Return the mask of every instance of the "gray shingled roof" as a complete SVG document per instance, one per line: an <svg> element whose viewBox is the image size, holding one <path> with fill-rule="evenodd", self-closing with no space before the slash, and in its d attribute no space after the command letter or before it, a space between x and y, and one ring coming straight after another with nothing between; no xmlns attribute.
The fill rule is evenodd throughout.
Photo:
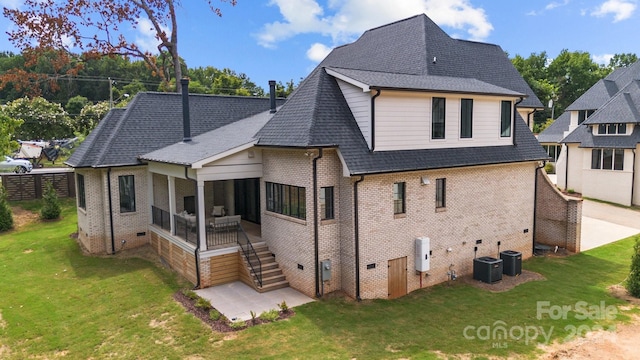
<svg viewBox="0 0 640 360"><path fill-rule="evenodd" d="M604 79L600 80L566 108L566 111L585 110L593 110L601 108L604 105L616 94L634 80L640 80L640 62L637 62L628 67L616 69Z"/></svg>
<svg viewBox="0 0 640 360"><path fill-rule="evenodd" d="M270 111L266 111L248 118L240 120L192 138L191 142L180 142L160 149L141 156L141 159L146 160L183 165L190 165L248 144L253 144L256 140L255 134L270 120L273 115Z"/></svg>
<svg viewBox="0 0 640 360"><path fill-rule="evenodd" d="M498 95L519 97L526 96L525 94L494 85L475 79L442 76L401 74L373 71L349 69L337 68L326 68L329 70L357 81L371 87L385 89L426 90L437 92L457 93Z"/></svg>
<svg viewBox="0 0 640 360"><path fill-rule="evenodd" d="M629 123L640 124L640 60L630 66L625 68L619 68L597 83L566 109L567 113L572 110L598 109L591 116L560 142L565 143L579 143L580 147L591 148L635 148L640 141L640 130L637 125L630 136L612 135L594 135L590 127L596 124Z"/></svg>
<svg viewBox="0 0 640 360"><path fill-rule="evenodd" d="M503 50L497 45L454 39L450 37L425 15L421 14L410 18L366 31L360 38L353 43L336 48L321 62L320 67L352 69L412 75L439 76L474 79L525 94L529 96L518 106L542 108L542 104L512 64Z"/></svg>
<svg viewBox="0 0 640 360"><path fill-rule="evenodd" d="M637 144L640 143L640 127L635 127L633 133L630 135L610 135L594 136L588 126L580 126L561 141L564 143L580 143L579 147L586 148L618 148L635 149Z"/></svg>
<svg viewBox="0 0 640 360"><path fill-rule="evenodd" d="M619 123L640 123L640 115L638 111L640 107L640 80L634 80L624 87L596 112L583 122L583 124L596 124Z"/></svg>
<svg viewBox="0 0 640 360"><path fill-rule="evenodd" d="M544 130L540 132L537 138L540 143L559 143L564 137L564 132L569 130L571 116L569 111L565 112L559 117L549 126Z"/></svg>
<svg viewBox="0 0 640 360"><path fill-rule="evenodd" d="M73 167L101 167L135 165L140 163L139 156L182 141L183 137L182 108L181 95L176 93L164 93L144 92L136 95L125 109L112 109L108 114L68 160L66 164ZM204 95L191 94L189 98L190 105L191 133L193 137L270 109L270 103L268 98ZM278 104L282 104L283 100L278 98Z"/></svg>

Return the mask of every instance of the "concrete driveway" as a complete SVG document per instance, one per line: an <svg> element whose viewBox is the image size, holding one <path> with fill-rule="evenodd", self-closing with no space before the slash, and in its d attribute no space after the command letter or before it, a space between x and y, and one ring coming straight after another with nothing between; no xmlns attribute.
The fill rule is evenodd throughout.
<svg viewBox="0 0 640 360"><path fill-rule="evenodd" d="M640 233L640 211L620 207L584 199L583 201L582 212L581 243L581 251L585 251L609 243Z"/></svg>

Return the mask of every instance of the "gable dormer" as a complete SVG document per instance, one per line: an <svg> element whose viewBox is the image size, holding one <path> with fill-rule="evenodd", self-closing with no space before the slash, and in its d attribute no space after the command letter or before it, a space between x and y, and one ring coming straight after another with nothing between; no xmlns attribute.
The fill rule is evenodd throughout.
<svg viewBox="0 0 640 360"><path fill-rule="evenodd" d="M338 84L370 149L374 151L384 151L489 146L513 145L514 104L525 95L477 80L437 76L423 76L377 72L335 68L327 68L327 73L337 79Z"/></svg>

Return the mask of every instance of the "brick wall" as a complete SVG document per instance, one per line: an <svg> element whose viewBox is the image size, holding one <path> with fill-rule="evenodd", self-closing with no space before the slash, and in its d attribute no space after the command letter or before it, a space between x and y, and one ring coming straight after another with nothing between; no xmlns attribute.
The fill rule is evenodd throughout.
<svg viewBox="0 0 640 360"><path fill-rule="evenodd" d="M514 250L522 252L525 259L532 256L535 162L494 166L481 166L457 169L366 176L359 185L360 285L362 298L386 298L388 287L388 261L407 256L408 276L407 288L409 292L420 287L421 277L423 287L446 281L450 265L460 275L472 273L473 256L488 256L499 257L499 250ZM262 236L274 253L291 286L310 296L315 296L315 261L314 257L312 163L313 155L305 157L305 151L272 149L263 151L264 176L261 186ZM325 293L341 290L350 296L356 296L353 197L353 184L358 178L343 177L341 164L334 150L324 150L324 156L318 162L318 187L334 186L336 220L321 221L319 228L319 260L330 259L333 265L332 280L325 283ZM299 220L265 211L264 181L306 187L307 220ZM431 237L431 271L421 275L414 272L414 239L422 236ZM393 216L393 182L406 182L406 214ZM445 209L435 209L435 178L447 178L447 205ZM421 185L423 175L430 179L431 185ZM482 240L481 244L476 245L476 240Z"/></svg>
<svg viewBox="0 0 640 360"><path fill-rule="evenodd" d="M407 291L412 291L420 287L421 275L415 273L414 254L415 238L426 236L431 239L430 271L422 276L422 286L430 286L447 280L447 273L451 267L459 276L472 273L473 258L484 256L499 257L499 250L513 250L522 252L524 259L532 256L532 248L534 193L534 163L522 163L496 166L480 166L455 169L369 176L359 185L360 261L361 298L386 298L388 287L388 261L407 256ZM394 216L392 188L394 182L406 182L406 215ZM446 207L440 210L435 208L435 182L436 178L446 178ZM430 184L422 186L421 179L424 175L430 180ZM482 240L481 244L476 244L476 240Z"/></svg>
<svg viewBox="0 0 640 360"><path fill-rule="evenodd" d="M86 210L78 208L78 237L81 244L89 253L96 254L112 253L111 236L111 218L113 218L113 227L115 251L119 251L123 249L141 246L149 242L148 227L150 216L150 207L147 187L148 179L146 166L114 168L111 172L111 200L112 216L110 216L109 201L108 171L103 169L76 169L76 172L85 176L85 186ZM135 200L136 212L121 213L120 210L118 177L124 175L133 175L135 180Z"/></svg>
<svg viewBox="0 0 640 360"><path fill-rule="evenodd" d="M537 243L553 246L558 246L566 249L572 252L580 252L581 225L582 207L582 199L574 198L563 195L549 179L544 170L540 170L537 175L538 179L537 194L536 223L535 238Z"/></svg>

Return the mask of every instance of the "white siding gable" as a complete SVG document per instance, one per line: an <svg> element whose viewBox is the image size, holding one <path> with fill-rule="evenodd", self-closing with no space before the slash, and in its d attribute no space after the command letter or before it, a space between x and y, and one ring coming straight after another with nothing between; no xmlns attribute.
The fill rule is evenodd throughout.
<svg viewBox="0 0 640 360"><path fill-rule="evenodd" d="M370 149L371 147L371 92L363 92L362 88L350 84L338 79L336 79L356 121L364 138L367 142Z"/></svg>
<svg viewBox="0 0 640 360"><path fill-rule="evenodd" d="M512 145L512 137L500 137L500 129L501 101L510 99L490 96L426 93L383 90L381 94L375 101L375 151L403 150L420 149ZM432 116L431 109L433 97L444 97L446 101L445 128L445 139L431 139ZM460 110L462 98L473 98L473 138L460 138Z"/></svg>

